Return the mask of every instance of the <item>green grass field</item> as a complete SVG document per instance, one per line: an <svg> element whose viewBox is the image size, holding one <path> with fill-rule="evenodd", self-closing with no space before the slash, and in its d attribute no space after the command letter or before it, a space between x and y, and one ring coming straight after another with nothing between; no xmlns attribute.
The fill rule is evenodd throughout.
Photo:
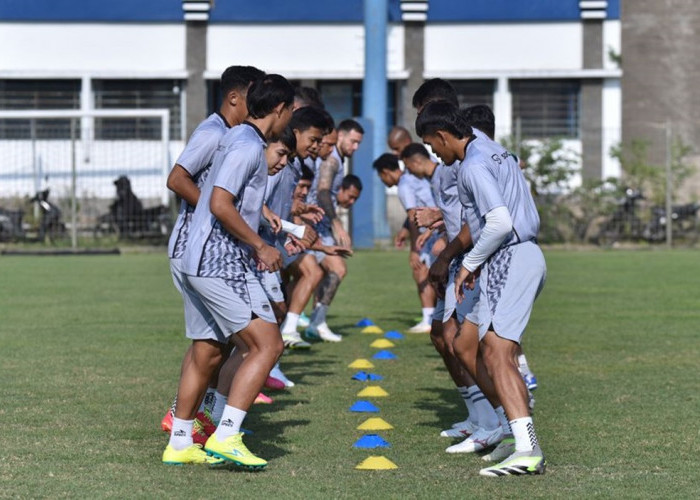
<svg viewBox="0 0 700 500"><path fill-rule="evenodd" d="M382 433L392 448L368 451L351 448L362 432L355 429L368 415L348 412L364 383L353 381L348 364L358 357L371 357L373 336L359 334L353 323L367 315L386 330L407 328L420 310L404 253L361 252L349 261L350 272L336 299L329 324L347 336L341 344L317 345L311 352L285 355L282 367L297 386L275 396L274 406L254 406L244 425L256 432L246 440L251 450L271 461L266 471L255 473L161 466L160 457L167 440L158 425L174 394L182 355L188 345L184 337L181 301L171 282L165 254L71 257L0 257L0 497L225 498L521 498L697 498L700 493L698 478L700 393L700 253L689 251L569 252L547 251L549 281L535 309L524 347L540 382L534 419L550 467L541 477L490 479L477 476L483 463L477 455L447 455L443 449L453 441L438 436L440 430L465 417L462 405L426 335L409 335L393 349L399 359L374 363L389 397L376 400L380 415L396 428ZM392 471L356 471L353 467L371 454L386 456L400 467Z"/></svg>

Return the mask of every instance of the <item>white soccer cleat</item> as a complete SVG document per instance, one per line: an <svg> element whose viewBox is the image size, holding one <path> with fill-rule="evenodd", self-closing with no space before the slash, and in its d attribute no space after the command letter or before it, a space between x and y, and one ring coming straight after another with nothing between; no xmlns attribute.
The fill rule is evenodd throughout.
<svg viewBox="0 0 700 500"><path fill-rule="evenodd" d="M415 333L417 334L422 333L430 333L431 329L431 325L430 323L421 321L421 322L408 329L407 332L412 334Z"/></svg>
<svg viewBox="0 0 700 500"><path fill-rule="evenodd" d="M294 387L295 383L288 379L279 367L279 363L277 363L270 372L270 376L282 381L287 388Z"/></svg>
<svg viewBox="0 0 700 500"><path fill-rule="evenodd" d="M316 340L322 340L328 342L341 342L343 337L331 331L327 324L325 322L316 326L312 325L306 328L305 333L306 338Z"/></svg>
<svg viewBox="0 0 700 500"><path fill-rule="evenodd" d="M310 323L310 319L306 314L302 312L299 317L297 325L301 328L306 328L308 327Z"/></svg>
<svg viewBox="0 0 700 500"><path fill-rule="evenodd" d="M477 425L468 419L463 421L455 423L450 429L443 430L440 434L441 437L458 438L465 438L475 433L478 429Z"/></svg>
<svg viewBox="0 0 700 500"><path fill-rule="evenodd" d="M446 453L472 453L480 451L495 445L499 443L503 439L504 435L501 426L498 426L497 428L489 430L481 428L465 440L446 449Z"/></svg>
<svg viewBox="0 0 700 500"><path fill-rule="evenodd" d="M485 461L490 461L499 462L507 458L512 455L515 451L515 438L511 435L507 435L491 452L481 457Z"/></svg>

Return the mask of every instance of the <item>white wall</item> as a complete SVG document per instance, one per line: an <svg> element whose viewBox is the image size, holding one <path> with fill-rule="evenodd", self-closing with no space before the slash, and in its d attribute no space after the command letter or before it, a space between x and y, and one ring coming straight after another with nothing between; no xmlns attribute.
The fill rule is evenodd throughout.
<svg viewBox="0 0 700 500"><path fill-rule="evenodd" d="M603 87L602 105L603 105L602 115L603 139L602 137L603 157L602 173L603 178L612 177L619 177L621 174L621 167L619 161L610 157L610 148L621 141L622 113L622 99L621 84L620 80L605 80Z"/></svg>
<svg viewBox="0 0 700 500"><path fill-rule="evenodd" d="M618 65L609 58L608 54L609 50L612 50L616 54L621 55L621 24L619 20L608 20L603 23L603 54L604 68L609 69L618 69Z"/></svg>
<svg viewBox="0 0 700 500"><path fill-rule="evenodd" d="M185 24L175 24L75 23L0 23L0 75L21 72L36 74L66 75L83 73L104 74L121 73L125 75L152 74L167 72L185 72Z"/></svg>
<svg viewBox="0 0 700 500"><path fill-rule="evenodd" d="M580 23L576 23L476 24L434 24L425 26L425 73L433 74L455 75L459 73L530 70L539 71L580 69L582 65L582 27Z"/></svg>
<svg viewBox="0 0 700 500"><path fill-rule="evenodd" d="M207 72L218 75L228 66L235 64L254 65L267 72L277 72L289 78L362 78L364 74L364 30L362 25L348 24L324 25L317 24L271 25L260 24L250 25L233 25L211 24L208 29L207 50ZM404 28L399 25L393 25L388 28L387 53L387 69L390 77L396 77L404 73Z"/></svg>

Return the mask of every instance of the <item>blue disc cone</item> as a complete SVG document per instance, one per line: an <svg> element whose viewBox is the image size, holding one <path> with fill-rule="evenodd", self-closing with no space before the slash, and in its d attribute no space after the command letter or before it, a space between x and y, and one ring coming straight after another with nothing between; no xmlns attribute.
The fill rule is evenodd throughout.
<svg viewBox="0 0 700 500"><path fill-rule="evenodd" d="M371 319L367 318L362 318L361 320L357 322L355 326L360 327L365 327L374 325L374 323Z"/></svg>
<svg viewBox="0 0 700 500"><path fill-rule="evenodd" d="M370 374L367 374L367 380L372 381L384 380L383 379L384 377L380 375L372 373L368 373Z"/></svg>
<svg viewBox="0 0 700 500"><path fill-rule="evenodd" d="M375 434L366 434L357 440L353 445L353 447L360 448L370 448L387 447L392 446L380 436Z"/></svg>
<svg viewBox="0 0 700 500"><path fill-rule="evenodd" d="M385 350L381 350L376 353L373 357L373 359L389 360L398 358L391 351Z"/></svg>
<svg viewBox="0 0 700 500"><path fill-rule="evenodd" d="M395 330L392 330L387 332L384 336L385 338L390 339L398 340L399 339L403 339L404 335L399 332Z"/></svg>
<svg viewBox="0 0 700 500"><path fill-rule="evenodd" d="M354 380L365 381L369 380L369 374L363 371L359 371L353 375L352 378Z"/></svg>
<svg viewBox="0 0 700 500"><path fill-rule="evenodd" d="M368 412L377 413L380 411L379 408L372 404L371 402L362 400L357 400L349 409L350 411L357 412Z"/></svg>

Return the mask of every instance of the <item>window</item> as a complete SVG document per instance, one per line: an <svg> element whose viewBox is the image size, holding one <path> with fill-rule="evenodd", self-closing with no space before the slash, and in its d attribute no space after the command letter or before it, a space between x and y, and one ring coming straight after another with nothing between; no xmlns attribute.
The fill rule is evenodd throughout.
<svg viewBox="0 0 700 500"><path fill-rule="evenodd" d="M458 96L460 106L468 106L485 104L493 109L493 98L495 87L495 80L461 80L449 82L453 85Z"/></svg>
<svg viewBox="0 0 700 500"><path fill-rule="evenodd" d="M348 118L361 116L362 112L363 82L360 80L348 80L346 81L319 81L317 87L325 105L326 109L333 117L336 124L342 120ZM388 81L387 92L387 126L390 127L396 123L396 109L395 105L396 97L396 82L392 81Z"/></svg>
<svg viewBox="0 0 700 500"><path fill-rule="evenodd" d="M144 109L151 109L164 108L170 110L170 139L177 140L182 137L181 116L181 93L182 83L177 80L95 80L93 84L96 109L117 109L121 108ZM100 139L137 139L156 140L160 138L160 118L104 118L95 120L95 138Z"/></svg>
<svg viewBox="0 0 700 500"><path fill-rule="evenodd" d="M521 138L537 138L556 137L579 138L579 120L580 82L571 80L512 80L510 84L513 107L512 113L513 121L512 125L514 133L520 123Z"/></svg>
<svg viewBox="0 0 700 500"><path fill-rule="evenodd" d="M0 80L0 110L39 110L62 109L80 109L80 92L81 84L79 80ZM63 139L70 138L70 119L44 119L30 120L0 119L0 139ZM79 122L75 131L79 135Z"/></svg>

